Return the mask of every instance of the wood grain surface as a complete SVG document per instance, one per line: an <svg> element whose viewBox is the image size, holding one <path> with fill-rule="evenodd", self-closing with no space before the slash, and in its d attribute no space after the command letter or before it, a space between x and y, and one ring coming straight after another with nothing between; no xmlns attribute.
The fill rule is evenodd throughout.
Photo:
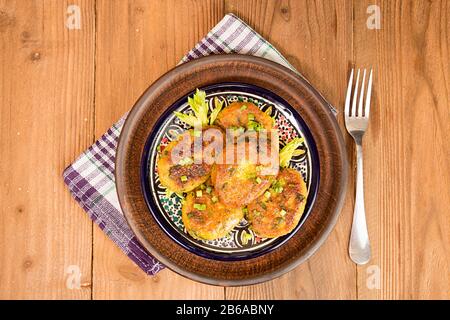
<svg viewBox="0 0 450 320"><path fill-rule="evenodd" d="M0 148L1 152L0 171L0 298L77 298L84 299L91 298L92 224L64 187L62 181L62 169L93 142L95 21L93 2L81 1L83 28L77 32L70 32L64 26L64 13L69 3L65 1L1 1L0 3L0 37L1 41L0 58ZM82 275L82 288L77 290L68 290L66 284L67 272L71 272L70 266L77 266Z"/></svg>
<svg viewBox="0 0 450 320"><path fill-rule="evenodd" d="M63 1L31 0L0 0L0 298L143 299L222 299L284 299L344 298L375 299L450 298L450 161L450 103L450 1L368 0L300 1L288 0L170 0L166 1L84 0ZM323 247L306 263L279 279L251 287L227 288L206 286L183 278L166 269L154 277L147 277L94 225L71 197L61 178L62 169L127 111L147 86L171 67L229 11L237 14L275 45L303 75L341 111L350 62L362 67L374 66L375 75L371 120L364 144L366 208L373 258L367 266L357 267L348 259L347 250L353 208L354 174L352 169L345 207L335 229ZM64 25L68 4L77 4L81 9L81 30L68 30ZM368 7L375 4L381 8L381 29L367 29ZM77 266L82 274L81 289L69 289L70 266ZM346 136L348 156L354 155L352 141Z"/></svg>

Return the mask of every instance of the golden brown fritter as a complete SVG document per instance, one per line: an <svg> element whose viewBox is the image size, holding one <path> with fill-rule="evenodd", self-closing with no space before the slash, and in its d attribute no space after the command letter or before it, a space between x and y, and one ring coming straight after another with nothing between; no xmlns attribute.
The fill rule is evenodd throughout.
<svg viewBox="0 0 450 320"><path fill-rule="evenodd" d="M214 240L226 236L242 219L244 215L242 208L231 208L227 207L219 201L217 194L212 186L207 186L188 193L183 203L182 210L182 219L185 227L189 234L195 238L205 240Z"/></svg>
<svg viewBox="0 0 450 320"><path fill-rule="evenodd" d="M248 129L253 127L261 129L269 130L273 128L273 119L268 115L260 110L257 106L250 102L234 102L220 112L215 122L220 126L224 128L241 128Z"/></svg>
<svg viewBox="0 0 450 320"><path fill-rule="evenodd" d="M159 156L157 166L161 184L172 191L177 193L188 192L194 189L206 181L210 177L212 161L205 161L205 156L203 153L204 148L207 147L212 140L205 137L205 130L211 128L215 129L214 134L222 135L222 132L216 127L206 127L203 131L197 132L193 130L189 130L180 135L177 140L172 141L164 148ZM194 140L205 138L199 150L194 149ZM194 159L200 159L200 161L194 161Z"/></svg>
<svg viewBox="0 0 450 320"><path fill-rule="evenodd" d="M271 187L260 197L247 206L247 211L246 218L250 224L250 228L259 236L265 238L275 238L286 234L292 231L298 224L305 208L306 199L308 194L306 185L300 173L293 169L282 169Z"/></svg>
<svg viewBox="0 0 450 320"><path fill-rule="evenodd" d="M264 192L271 184L274 178L274 175L265 174L264 168L267 167L259 164L257 159L253 159L248 155L257 153L251 150L249 142L242 142L244 143L234 144L232 148L228 151L235 154L234 161L230 162L226 161L226 151L221 155L222 164L214 164L211 175L211 179L221 202L230 207L241 207L245 206L264 193ZM245 150L245 152L238 156L239 150Z"/></svg>

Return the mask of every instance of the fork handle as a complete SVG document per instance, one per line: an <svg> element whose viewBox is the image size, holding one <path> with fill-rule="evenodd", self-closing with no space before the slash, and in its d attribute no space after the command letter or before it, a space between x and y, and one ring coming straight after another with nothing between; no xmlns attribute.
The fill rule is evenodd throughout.
<svg viewBox="0 0 450 320"><path fill-rule="evenodd" d="M352 227L349 248L349 254L352 260L357 264L365 264L370 260L371 252L366 221L364 201L363 172L363 160L362 145L360 141L356 142L357 164L356 189L355 207L354 211Z"/></svg>

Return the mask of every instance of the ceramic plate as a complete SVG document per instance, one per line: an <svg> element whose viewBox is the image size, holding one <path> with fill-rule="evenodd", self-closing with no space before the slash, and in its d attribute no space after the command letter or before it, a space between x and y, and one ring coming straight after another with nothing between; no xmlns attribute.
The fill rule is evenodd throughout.
<svg viewBox="0 0 450 320"><path fill-rule="evenodd" d="M204 57L181 65L166 73L146 90L130 112L122 130L116 156L116 179L118 196L124 214L130 226L143 246L156 258L172 270L186 277L209 284L230 286L252 284L268 280L287 272L310 257L325 240L336 222L345 194L348 170L344 143L336 119L327 102L304 78L284 67L265 59L248 56L230 54ZM224 99L228 104L235 100L254 101L263 111L271 107L280 133L281 146L295 136L306 138L302 147L306 153L291 160L290 166L301 172L309 188L306 208L298 227L288 235L274 239L264 239L254 236L244 219L227 237L213 241L200 241L192 238L185 232L180 215L180 201L176 196L168 197L159 182L156 161L158 146L163 146L188 127L174 117L173 111L190 112L187 106L187 97L193 94L197 87L206 91L209 100L216 96ZM242 237L244 233L252 236Z"/></svg>
<svg viewBox="0 0 450 320"><path fill-rule="evenodd" d="M159 181L157 166L158 150L162 149L180 134L191 127L174 116L174 111L191 114L192 110L187 104L187 95L181 98L158 120L153 133L148 138L142 160L142 185L149 208L155 218L163 229L179 244L190 251L208 258L225 260L248 259L265 253L280 245L299 229L306 218L315 198L319 179L318 157L314 142L308 129L295 110L279 97L268 91L253 85L238 83L221 83L202 88L206 92L210 110L213 108L213 102L216 97L225 102L224 107L235 101L252 102L265 112L269 109L280 137L280 148L295 137L304 138L305 141L301 147L304 153L292 159L290 166L301 173L308 187L309 195L301 221L291 233L282 237L269 239L256 236L245 219L227 236L216 240L204 241L195 239L185 230L181 216L182 199L174 194L169 197L166 193L166 188L161 185ZM188 95L193 96L195 90Z"/></svg>

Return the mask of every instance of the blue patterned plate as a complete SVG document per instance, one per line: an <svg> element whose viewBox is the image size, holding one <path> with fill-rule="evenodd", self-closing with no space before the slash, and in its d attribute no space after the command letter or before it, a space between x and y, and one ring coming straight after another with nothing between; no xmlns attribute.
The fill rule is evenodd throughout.
<svg viewBox="0 0 450 320"><path fill-rule="evenodd" d="M168 196L165 188L160 183L156 164L159 150L164 147L181 133L191 127L175 117L173 112L177 111L188 114L192 112L187 103L187 97L192 96L194 92L181 98L164 113L157 122L154 130L147 140L142 159L141 179L146 201L155 219L163 230L177 243L190 251L207 258L223 260L239 260L251 258L264 254L278 247L288 240L294 233L301 232L301 227L308 216L317 193L319 178L318 156L316 147L309 130L296 111L279 97L264 89L253 85L238 83L222 83L200 88L207 93L207 99L211 110L213 106L213 98L217 97L225 101L224 107L235 101L251 101L263 111L271 110L271 115L275 120L280 139L280 148L295 137L304 137L304 142L301 148L305 152L291 160L290 167L300 171L308 187L309 193L304 213L297 227L290 233L281 237L270 239L257 237L250 228L245 218L233 230L230 234L223 238L211 241L204 241L195 239L186 232L181 217L181 198L175 194Z"/></svg>

